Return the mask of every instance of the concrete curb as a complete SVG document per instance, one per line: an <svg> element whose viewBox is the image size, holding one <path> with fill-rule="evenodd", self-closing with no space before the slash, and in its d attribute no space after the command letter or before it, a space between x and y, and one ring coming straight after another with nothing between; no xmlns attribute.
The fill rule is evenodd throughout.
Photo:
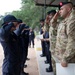
<svg viewBox="0 0 75 75"><path fill-rule="evenodd" d="M37 60L39 72L39 75L54 75L53 72L48 72L50 73L46 72L46 70L45 69L49 67L49 64L45 64L44 61L47 59L44 57L40 57L42 48L41 47L41 42L36 40L35 41L35 48Z"/></svg>

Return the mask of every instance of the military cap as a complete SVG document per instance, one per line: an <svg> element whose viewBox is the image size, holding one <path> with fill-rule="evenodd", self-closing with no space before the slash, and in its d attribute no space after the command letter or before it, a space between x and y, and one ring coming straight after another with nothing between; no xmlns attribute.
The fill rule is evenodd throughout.
<svg viewBox="0 0 75 75"><path fill-rule="evenodd" d="M71 2L60 2L59 5L59 9L63 6L67 4L72 4L73 6L73 3Z"/></svg>
<svg viewBox="0 0 75 75"><path fill-rule="evenodd" d="M22 20L21 19L17 19L18 23L22 23Z"/></svg>
<svg viewBox="0 0 75 75"><path fill-rule="evenodd" d="M56 10L50 10L52 11L48 11L47 14L48 15L52 13L55 14L56 12Z"/></svg>
<svg viewBox="0 0 75 75"><path fill-rule="evenodd" d="M25 28L29 28L29 26L27 25L25 25Z"/></svg>
<svg viewBox="0 0 75 75"><path fill-rule="evenodd" d="M3 25L10 22L18 22L18 21L15 16L11 15L6 15L3 19L3 24L1 25Z"/></svg>

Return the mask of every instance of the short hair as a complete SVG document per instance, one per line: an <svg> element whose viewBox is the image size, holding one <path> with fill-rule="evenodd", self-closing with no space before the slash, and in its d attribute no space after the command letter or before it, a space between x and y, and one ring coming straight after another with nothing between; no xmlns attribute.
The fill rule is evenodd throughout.
<svg viewBox="0 0 75 75"><path fill-rule="evenodd" d="M46 20L44 19L40 19L40 22L44 22Z"/></svg>

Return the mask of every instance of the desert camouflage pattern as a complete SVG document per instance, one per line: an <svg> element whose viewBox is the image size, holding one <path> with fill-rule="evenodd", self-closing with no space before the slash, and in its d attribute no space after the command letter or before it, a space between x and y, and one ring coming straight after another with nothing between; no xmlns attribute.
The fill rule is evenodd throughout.
<svg viewBox="0 0 75 75"><path fill-rule="evenodd" d="M49 28L50 26L49 25L45 23L44 25L44 29L49 32Z"/></svg>
<svg viewBox="0 0 75 75"><path fill-rule="evenodd" d="M73 9L69 17L64 20L59 24L57 34L57 38L55 50L54 56L60 61L58 62L63 61L65 61L69 63L75 63L75 12Z"/></svg>
<svg viewBox="0 0 75 75"><path fill-rule="evenodd" d="M49 24L49 25L45 23L44 28L45 30L49 32L49 37L50 45L50 49L52 57L51 59L52 61L52 65L54 74L56 74L56 70L55 61L53 58L53 55L55 51L56 41L57 31L57 27L55 28L54 29L52 25L51 27L51 20ZM52 23L54 24L58 23L56 22L57 23Z"/></svg>
<svg viewBox="0 0 75 75"><path fill-rule="evenodd" d="M56 40L57 32L57 28L53 28L51 25L49 29L49 34L50 44L50 48L52 55L55 51Z"/></svg>

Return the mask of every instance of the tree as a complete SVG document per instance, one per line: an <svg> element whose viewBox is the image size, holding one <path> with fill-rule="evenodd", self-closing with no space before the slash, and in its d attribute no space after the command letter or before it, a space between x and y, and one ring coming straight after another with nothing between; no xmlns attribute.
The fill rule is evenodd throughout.
<svg viewBox="0 0 75 75"><path fill-rule="evenodd" d="M24 22L28 25L33 28L36 28L38 26L39 28L40 24L39 26L39 20L42 18L44 17L42 17L44 12L43 13L44 7L40 6L36 6L34 2L34 0L22 0L22 4L21 2L22 7L21 7L20 11L13 11L12 14L16 16L18 18L22 19L23 21ZM56 8L52 8L48 7L46 8L46 12L49 10L54 9Z"/></svg>
<svg viewBox="0 0 75 75"><path fill-rule="evenodd" d="M37 27L35 26L39 24L39 20L41 15L41 7L36 6L34 2L34 0L22 0L22 6L20 11L13 11L12 14L16 16L16 17L21 19L25 22L27 22L25 23L33 28Z"/></svg>

